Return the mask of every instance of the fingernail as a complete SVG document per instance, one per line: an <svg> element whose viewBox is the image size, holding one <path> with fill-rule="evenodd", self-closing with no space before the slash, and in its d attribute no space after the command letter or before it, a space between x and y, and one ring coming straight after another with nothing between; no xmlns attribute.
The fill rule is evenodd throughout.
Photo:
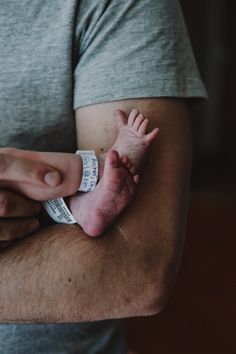
<svg viewBox="0 0 236 354"><path fill-rule="evenodd" d="M44 177L44 179L45 183L52 187L55 187L59 185L61 181L61 177L59 172L55 171L51 171L47 173L46 173Z"/></svg>
<svg viewBox="0 0 236 354"><path fill-rule="evenodd" d="M37 220L35 220L31 222L28 227L28 232L31 233L36 231L37 229L38 231L39 225L39 221Z"/></svg>

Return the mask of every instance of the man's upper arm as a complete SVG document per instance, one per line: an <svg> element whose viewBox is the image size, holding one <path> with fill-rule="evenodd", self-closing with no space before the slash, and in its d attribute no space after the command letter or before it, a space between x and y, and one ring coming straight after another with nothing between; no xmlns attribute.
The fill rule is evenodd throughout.
<svg viewBox="0 0 236 354"><path fill-rule="evenodd" d="M186 218L186 211L191 163L191 138L187 105L184 100L168 98L152 98L148 99L141 99L123 100L82 107L76 111L76 116L78 144L81 149L94 149L98 153L108 150L114 141L117 133L113 113L115 109L119 108L129 113L133 107L142 112L150 120L150 128L157 126L160 130L158 137L151 147L147 155L146 162L141 173L141 180L131 204L127 208L118 219L113 227L117 228L121 237L126 238L126 244L129 249L133 264L141 275L139 279L141 287L145 283L156 284L155 290L158 294L157 300L162 308L161 302L166 302L176 274L182 252L184 238Z"/></svg>
<svg viewBox="0 0 236 354"><path fill-rule="evenodd" d="M128 112L135 106L150 119L152 125L161 128L157 141L152 145L142 172L142 177L133 200L111 228L96 240L86 236L78 226L64 225L57 225L42 229L36 235L26 239L2 252L0 256L1 271L0 312L0 322L79 322L144 315L157 313L166 305L175 277L183 246L191 155L191 143L187 110L184 102L173 99L138 99L91 106L78 110L77 115L78 134L80 139L79 144L81 148L105 150L112 144L116 134L112 113L113 109L120 108Z"/></svg>
<svg viewBox="0 0 236 354"><path fill-rule="evenodd" d="M156 1L128 0L130 1L114 1L96 2L96 11L82 6L77 30L77 40L80 49L74 73L74 88L73 107L76 111L78 142L80 149L94 149L98 153L105 151L112 145L116 136L116 128L112 110L119 108L128 113L133 107L139 110L151 121L150 128L156 126L160 129L157 140L152 145L143 168L141 179L133 200L103 239L108 251L113 254L112 262L115 269L120 269L120 274L115 279L116 284L111 284L117 293L121 283L125 299L128 292L134 304L138 306L138 289L144 289L139 299L146 297L155 303L154 312L166 302L175 277L182 251L186 219L186 211L191 160L191 140L187 107L183 98L204 97L205 91L197 69L179 2L170 0ZM147 294L146 288L150 288L151 296ZM116 245L118 233L120 245ZM113 241L108 247L108 239Z"/></svg>

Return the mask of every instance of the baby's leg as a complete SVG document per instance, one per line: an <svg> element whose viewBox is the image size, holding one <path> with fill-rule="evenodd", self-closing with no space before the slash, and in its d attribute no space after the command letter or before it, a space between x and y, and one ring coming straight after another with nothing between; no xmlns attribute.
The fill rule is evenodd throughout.
<svg viewBox="0 0 236 354"><path fill-rule="evenodd" d="M120 160L118 153L114 150L111 150L106 156L103 176L94 190L89 193L81 193L76 195L70 199L69 206L75 219L88 235L93 236L98 236L102 234L127 205L131 199L134 193L136 184L138 181L139 176L135 174L135 170L127 157L123 156Z"/></svg>
<svg viewBox="0 0 236 354"><path fill-rule="evenodd" d="M138 181L138 175L135 175L135 169L134 164L139 167L148 149L158 132L157 127L147 135L146 132L148 124L148 120L143 117L137 110L133 110L127 119L123 111L117 111L118 135L116 141L112 147L105 160L104 174L94 191L90 193L75 195L70 201L70 207L75 218L89 236L97 236L104 232L107 226L111 224L119 215L129 202L135 190L135 185ZM125 163L129 171L129 174L120 163ZM122 157L120 162L116 149ZM131 177L132 174L136 176Z"/></svg>

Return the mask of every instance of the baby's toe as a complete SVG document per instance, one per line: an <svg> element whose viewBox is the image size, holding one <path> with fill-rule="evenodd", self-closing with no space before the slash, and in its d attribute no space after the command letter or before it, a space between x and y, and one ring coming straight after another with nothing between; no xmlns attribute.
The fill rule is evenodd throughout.
<svg viewBox="0 0 236 354"><path fill-rule="evenodd" d="M128 118L128 124L129 126L133 126L133 124L136 118L139 114L139 111L135 109L133 109L130 114Z"/></svg>
<svg viewBox="0 0 236 354"><path fill-rule="evenodd" d="M132 168L132 164L133 163L129 162L126 164L126 168L130 170Z"/></svg>
<svg viewBox="0 0 236 354"><path fill-rule="evenodd" d="M135 184L138 184L140 177L138 174L136 174L133 176L133 180Z"/></svg>
<svg viewBox="0 0 236 354"><path fill-rule="evenodd" d="M121 158L121 162L126 165L129 161L128 157L125 155L124 154Z"/></svg>
<svg viewBox="0 0 236 354"><path fill-rule="evenodd" d="M125 155L121 157L121 161L126 169L127 169L130 174L134 175L136 173L136 169L133 164L126 155Z"/></svg>
<svg viewBox="0 0 236 354"><path fill-rule="evenodd" d="M138 131L140 126L144 120L145 119L143 115L141 114L139 114L134 121L133 125L133 129L137 131Z"/></svg>
<svg viewBox="0 0 236 354"><path fill-rule="evenodd" d="M136 173L136 169L133 165L129 168L129 172L133 175L137 174Z"/></svg>
<svg viewBox="0 0 236 354"><path fill-rule="evenodd" d="M105 165L109 165L118 166L119 164L119 155L117 151L115 150L111 150L110 152L109 150L107 157L105 161Z"/></svg>
<svg viewBox="0 0 236 354"><path fill-rule="evenodd" d="M147 118L145 118L141 124L138 130L138 131L140 135L140 136L144 136L146 133L149 122Z"/></svg>
<svg viewBox="0 0 236 354"><path fill-rule="evenodd" d="M159 128L154 128L151 132L146 135L145 136L146 145L147 143L148 145L151 144L151 143L156 137L159 131Z"/></svg>

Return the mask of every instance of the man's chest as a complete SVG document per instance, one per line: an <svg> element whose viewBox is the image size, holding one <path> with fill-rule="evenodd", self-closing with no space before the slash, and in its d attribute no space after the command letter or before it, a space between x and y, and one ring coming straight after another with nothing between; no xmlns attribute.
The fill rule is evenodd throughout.
<svg viewBox="0 0 236 354"><path fill-rule="evenodd" d="M67 6L62 7L62 1L36 1L8 2L0 0L0 25L0 114L2 141L0 145L41 148L41 146L49 145L49 141L42 144L38 141L42 136L51 138L57 132L73 126L72 118L72 74L71 65L73 28L71 12L73 8L68 7L73 1L67 1ZM15 2L15 9L11 4Z"/></svg>

